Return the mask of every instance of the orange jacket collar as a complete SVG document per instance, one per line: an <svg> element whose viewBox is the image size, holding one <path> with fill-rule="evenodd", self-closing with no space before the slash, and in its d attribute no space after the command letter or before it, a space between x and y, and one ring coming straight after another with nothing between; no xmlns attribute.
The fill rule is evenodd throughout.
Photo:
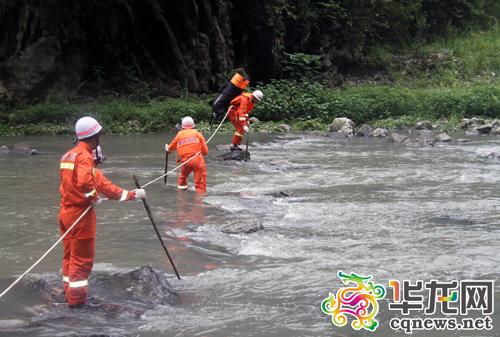
<svg viewBox="0 0 500 337"><path fill-rule="evenodd" d="M82 141L80 141L77 145L76 147L82 149L82 150L86 150L87 152L92 153L92 149L93 150L91 146L87 143Z"/></svg>

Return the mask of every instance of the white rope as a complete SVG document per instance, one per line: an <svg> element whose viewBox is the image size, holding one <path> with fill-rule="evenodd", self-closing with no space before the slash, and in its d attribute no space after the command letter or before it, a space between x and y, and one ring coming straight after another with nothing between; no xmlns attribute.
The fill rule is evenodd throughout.
<svg viewBox="0 0 500 337"><path fill-rule="evenodd" d="M144 188L153 183L163 178L168 175L177 170L188 163L201 153L201 151L199 151L196 153L190 158L181 164L157 178L141 186ZM227 111L224 117L217 128L216 129L211 136L206 142L208 144L212 139L221 127L223 123L227 117L230 110L232 106L230 106Z"/></svg>
<svg viewBox="0 0 500 337"><path fill-rule="evenodd" d="M13 287L27 274L35 267L54 249L66 236L76 225L88 212L93 206L93 204L92 204L87 207L87 208L62 236L43 254L38 260L21 275L11 284L0 294L0 298L1 298Z"/></svg>
<svg viewBox="0 0 500 337"><path fill-rule="evenodd" d="M26 275L34 268L55 248L67 235L79 222L88 212L94 205L92 204L87 207L87 208L78 218L68 229L39 259L22 274L13 282L0 294L0 299L11 289ZM199 150L196 154L186 161L181 164L158 178L155 179L142 186L143 188L155 182L185 165L195 157L201 153ZM225 120L228 114L231 107L229 107L228 111L217 128L211 136L206 143L209 143L220 128ZM104 197L103 200L107 200Z"/></svg>

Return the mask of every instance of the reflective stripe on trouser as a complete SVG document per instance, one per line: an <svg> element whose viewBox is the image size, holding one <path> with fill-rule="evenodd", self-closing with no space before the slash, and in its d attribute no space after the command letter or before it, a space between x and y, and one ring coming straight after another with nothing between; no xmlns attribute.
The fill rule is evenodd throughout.
<svg viewBox="0 0 500 337"><path fill-rule="evenodd" d="M203 156L199 154L185 165L181 167L181 171L178 180L178 187L183 186L187 186L187 179L190 173L193 172L196 192L202 193L206 192L206 169L205 162Z"/></svg>
<svg viewBox="0 0 500 337"><path fill-rule="evenodd" d="M236 129L232 139L232 144L235 145L240 145L244 134L245 134L245 132L243 128L246 124L246 121L232 120L231 121L231 122L235 129Z"/></svg>
<svg viewBox="0 0 500 337"><path fill-rule="evenodd" d="M94 254L95 238L80 239L66 238L63 241L64 248L63 263L63 275L67 275L69 279L68 282L64 282L64 287L68 305L73 306L84 304L87 297L88 283L88 279L93 266Z"/></svg>

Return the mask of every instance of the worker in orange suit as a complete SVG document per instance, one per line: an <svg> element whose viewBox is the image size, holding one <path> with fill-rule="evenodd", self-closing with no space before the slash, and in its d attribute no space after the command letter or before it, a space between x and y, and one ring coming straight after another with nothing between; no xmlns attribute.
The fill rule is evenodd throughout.
<svg viewBox="0 0 500 337"><path fill-rule="evenodd" d="M240 145L245 132L248 132L249 128L248 124L249 116L255 105L257 101L261 101L263 98L263 93L259 90L255 90L253 93L245 92L233 99L230 104L229 112L228 116L230 121L235 128L235 132L233 136L232 141L231 151L237 150L241 151Z"/></svg>
<svg viewBox="0 0 500 337"><path fill-rule="evenodd" d="M143 189L137 189L133 191L128 191L118 187L111 183L96 166L93 156L93 152L97 151L102 127L93 117L83 117L77 121L75 129L79 143L64 155L60 162L60 183L61 205L59 214L60 230L61 234L65 233L90 205L96 206L101 200L100 195L110 199L124 201L145 198L146 194ZM62 265L63 280L65 295L70 308L80 307L86 303L88 288L88 279L92 269L94 260L94 249L96 233L96 214L93 206L81 219L63 240L64 251Z"/></svg>
<svg viewBox="0 0 500 337"><path fill-rule="evenodd" d="M195 189L197 193L206 193L206 176L207 176L204 156L208 155L208 148L205 139L201 133L194 129L194 120L188 116L182 119L182 130L180 130L170 144L165 144L165 151L170 152L176 150L180 158L181 163L188 162L181 167L181 171L178 180L178 189L185 190L188 188L187 178L191 172L194 172L194 177Z"/></svg>

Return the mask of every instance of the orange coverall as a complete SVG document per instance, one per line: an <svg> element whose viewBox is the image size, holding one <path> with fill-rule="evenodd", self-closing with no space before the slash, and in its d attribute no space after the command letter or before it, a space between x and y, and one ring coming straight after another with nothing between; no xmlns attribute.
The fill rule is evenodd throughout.
<svg viewBox="0 0 500 337"><path fill-rule="evenodd" d="M86 142L81 142L63 156L60 163L60 181L61 207L59 212L60 234L64 234L67 230L85 210L88 206L95 202L100 193L111 200L136 200L134 191L129 192L114 185L103 175L101 171L95 168L91 147ZM88 287L88 278L92 269L94 260L94 249L96 233L96 218L94 208L91 208L67 236L63 240L64 251L62 263L63 281L66 298L70 307L78 306L86 302Z"/></svg>
<svg viewBox="0 0 500 337"><path fill-rule="evenodd" d="M248 126L248 120L250 112L254 109L254 103L252 103L252 93L246 92L233 99L230 104L232 106L229 112L228 116L230 121L236 130L233 136L232 143L234 145L240 145L244 134L244 126Z"/></svg>
<svg viewBox="0 0 500 337"><path fill-rule="evenodd" d="M191 172L194 172L194 176L195 188L198 193L202 193L206 192L206 169L204 157L208 154L208 148L205 139L201 133L194 129L188 129L180 130L168 147L169 152L177 149L181 164L192 157L197 156L181 167L181 172L178 178L178 189L188 189L187 178ZM199 152L201 152L201 155L195 155Z"/></svg>

